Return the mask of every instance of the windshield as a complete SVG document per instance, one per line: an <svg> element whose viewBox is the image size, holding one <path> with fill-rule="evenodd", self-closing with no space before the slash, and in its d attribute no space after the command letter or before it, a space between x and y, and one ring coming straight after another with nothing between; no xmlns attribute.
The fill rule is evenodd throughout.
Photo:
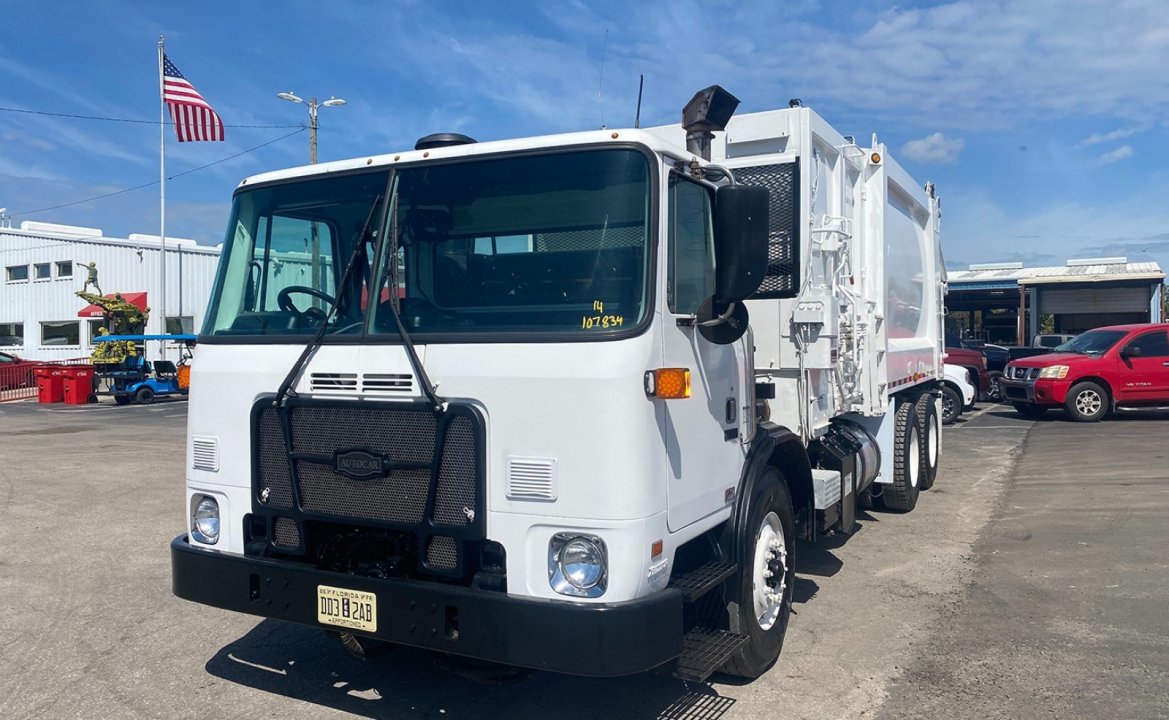
<svg viewBox="0 0 1169 720"><path fill-rule="evenodd" d="M334 303L340 303L330 330L360 331L363 315L362 306L371 273L370 268L377 241L378 212L388 187L388 171L273 185L237 194L203 335L281 335L314 333ZM358 263L344 288L337 287L345 268L356 252ZM364 229L364 241L355 247Z"/></svg>
<svg viewBox="0 0 1169 720"><path fill-rule="evenodd" d="M1096 330L1084 333L1063 344L1057 346L1054 350L1058 352L1066 352L1084 354L1102 354L1106 352L1122 338L1126 336L1128 332L1117 330Z"/></svg>
<svg viewBox="0 0 1169 720"><path fill-rule="evenodd" d="M603 336L636 326L648 313L650 170L644 154L626 148L509 157L401 168L396 171L299 181L239 192L204 335L283 335L315 332L333 302L341 303L328 332L398 342L391 304L397 301L406 331L418 335L571 333ZM344 289L335 288L356 249L358 264ZM354 245L375 200L376 214L359 248Z"/></svg>

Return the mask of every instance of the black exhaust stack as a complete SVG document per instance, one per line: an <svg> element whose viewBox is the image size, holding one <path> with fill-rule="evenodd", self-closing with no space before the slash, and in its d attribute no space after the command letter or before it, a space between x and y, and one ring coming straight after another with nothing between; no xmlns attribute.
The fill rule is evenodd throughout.
<svg viewBox="0 0 1169 720"><path fill-rule="evenodd" d="M683 109L682 118L682 127L687 132L686 144L688 152L709 161L711 157L711 142L714 136L712 131L722 131L740 103L738 99L718 85L713 85L696 93Z"/></svg>

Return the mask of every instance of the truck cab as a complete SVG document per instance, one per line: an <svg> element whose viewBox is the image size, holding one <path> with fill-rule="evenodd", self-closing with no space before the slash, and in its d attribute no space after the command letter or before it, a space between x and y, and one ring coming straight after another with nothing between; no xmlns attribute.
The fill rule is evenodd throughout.
<svg viewBox="0 0 1169 720"><path fill-rule="evenodd" d="M1104 327L1083 333L1056 348L1054 353L1016 360L1007 366L1001 381L1004 397L1024 417L1038 417L1051 408L1063 407L1071 418L1078 421L1101 421L1110 411L1169 405L1169 324L1134 324Z"/></svg>

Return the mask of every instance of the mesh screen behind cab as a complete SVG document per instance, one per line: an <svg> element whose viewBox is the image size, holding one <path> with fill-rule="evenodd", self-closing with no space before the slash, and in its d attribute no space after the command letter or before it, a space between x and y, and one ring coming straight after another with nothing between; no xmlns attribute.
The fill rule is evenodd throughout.
<svg viewBox="0 0 1169 720"><path fill-rule="evenodd" d="M768 266L762 283L752 298L761 299L794 297L799 290L798 207L798 163L788 163L735 169L733 173L737 182L743 185L765 187L770 193Z"/></svg>

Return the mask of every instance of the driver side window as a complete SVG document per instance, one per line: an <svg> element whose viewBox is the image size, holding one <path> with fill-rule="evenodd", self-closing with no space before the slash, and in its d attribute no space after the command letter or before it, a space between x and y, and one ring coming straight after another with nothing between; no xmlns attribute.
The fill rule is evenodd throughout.
<svg viewBox="0 0 1169 720"><path fill-rule="evenodd" d="M278 296L281 290L291 286L309 287L331 296L335 295L335 272L334 253L335 241L331 227L328 223L287 216L260 217L254 254L253 279L256 295L255 310L278 310ZM294 299L302 311L310 305L321 307L322 301L302 294ZM265 267L267 272L258 272Z"/></svg>
<svg viewBox="0 0 1169 720"><path fill-rule="evenodd" d="M715 278L711 197L706 187L671 173L669 192L669 244L667 289L669 309L675 313L690 315L696 314L700 306L714 292Z"/></svg>
<svg viewBox="0 0 1169 720"><path fill-rule="evenodd" d="M1169 356L1169 338L1164 330L1158 330L1140 335L1128 344L1127 349L1139 349L1139 357L1164 357Z"/></svg>

